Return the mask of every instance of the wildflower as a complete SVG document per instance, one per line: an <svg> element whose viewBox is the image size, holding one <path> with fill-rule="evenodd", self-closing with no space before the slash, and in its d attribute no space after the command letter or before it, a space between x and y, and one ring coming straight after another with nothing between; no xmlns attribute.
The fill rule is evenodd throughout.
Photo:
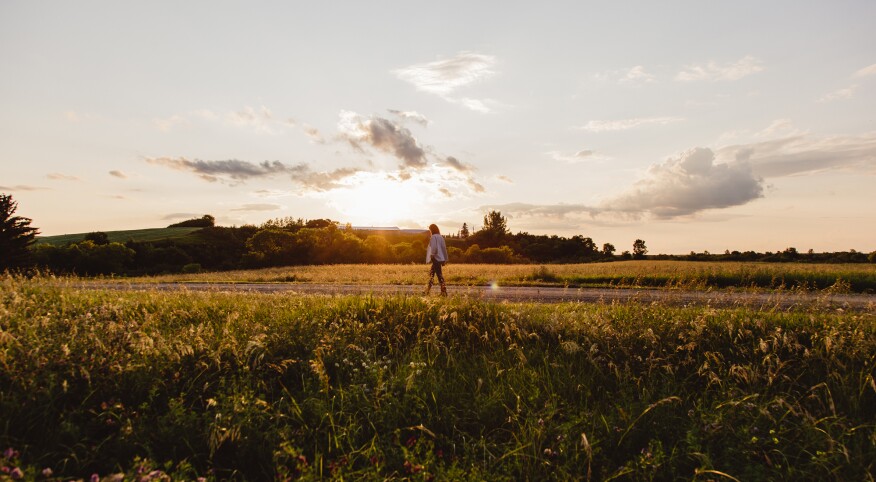
<svg viewBox="0 0 876 482"><path fill-rule="evenodd" d="M10 459L14 457L14 455L15 451L10 447L3 452L4 459Z"/></svg>
<svg viewBox="0 0 876 482"><path fill-rule="evenodd" d="M14 480L18 480L23 479L24 475L21 469L17 467L15 467L10 473L10 477Z"/></svg>
<svg viewBox="0 0 876 482"><path fill-rule="evenodd" d="M98 474L97 473L93 473L90 478L90 482L100 482L100 478Z"/></svg>
<svg viewBox="0 0 876 482"><path fill-rule="evenodd" d="M416 444L417 440L415 436L411 436L406 442L406 446L409 448L413 447Z"/></svg>
<svg viewBox="0 0 876 482"><path fill-rule="evenodd" d="M53 475L53 471L51 468L45 467L41 472L44 477L48 478L52 476Z"/></svg>

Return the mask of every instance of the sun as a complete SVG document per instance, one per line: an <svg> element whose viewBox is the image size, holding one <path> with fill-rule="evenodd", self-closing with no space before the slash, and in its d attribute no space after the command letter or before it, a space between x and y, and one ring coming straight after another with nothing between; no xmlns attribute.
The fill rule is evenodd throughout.
<svg viewBox="0 0 876 482"><path fill-rule="evenodd" d="M359 173L350 179L350 188L333 191L329 202L344 215L351 224L362 226L394 226L403 221L421 218L426 208L425 197L427 187L413 179L401 182L379 173Z"/></svg>

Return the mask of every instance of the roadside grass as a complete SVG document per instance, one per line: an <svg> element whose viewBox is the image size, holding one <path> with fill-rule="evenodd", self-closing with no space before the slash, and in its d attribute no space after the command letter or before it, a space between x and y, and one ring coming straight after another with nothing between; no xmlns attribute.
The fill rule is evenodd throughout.
<svg viewBox="0 0 876 482"><path fill-rule="evenodd" d="M0 465L31 479L50 469L56 478L120 475L118 480L138 480L145 475L190 480L341 479L496 480L869 480L876 468L876 312L760 311L749 308L672 307L659 304L499 304L456 298L346 296L342 297L79 290L61 280L12 278L0 278L0 424Z"/></svg>
<svg viewBox="0 0 876 482"><path fill-rule="evenodd" d="M645 260L603 263L543 265L449 264L444 271L447 282L454 285L480 286L494 283L509 286L613 287L624 288L643 287L677 289L694 289L821 290L830 289L836 292L876 293L876 264L824 264L666 261ZM342 265L300 266L192 274L166 275L134 279L149 282L285 282L320 283L391 284L403 285L424 284L428 272L424 265L385 265Z"/></svg>

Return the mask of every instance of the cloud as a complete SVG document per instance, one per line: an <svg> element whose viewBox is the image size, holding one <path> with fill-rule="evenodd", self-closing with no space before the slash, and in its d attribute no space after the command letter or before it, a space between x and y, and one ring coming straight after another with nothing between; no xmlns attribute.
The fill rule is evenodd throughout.
<svg viewBox="0 0 876 482"><path fill-rule="evenodd" d="M595 205L579 204L562 204L544 205L521 203L513 203L492 207L512 214L525 217L547 217L559 219L587 216L592 220L599 218L638 219L645 217L668 219L692 215L704 210L725 208L745 204L763 196L763 181L756 176L746 162L716 163L715 153L709 148L695 148L650 167L644 177L634 183L626 190Z"/></svg>
<svg viewBox="0 0 876 482"><path fill-rule="evenodd" d="M0 191L31 191L48 190L48 188L41 187L37 186L23 185L16 185L14 186L0 186Z"/></svg>
<svg viewBox="0 0 876 482"><path fill-rule="evenodd" d="M266 177L293 172L300 169L300 166L287 166L278 161L265 161L258 164L234 159L213 161L196 159L190 160L183 157L175 158L162 157L158 158L147 158L146 161L151 164L162 165L176 170L193 172L199 175L202 179L213 182L228 178L235 181L244 181L251 178Z"/></svg>
<svg viewBox="0 0 876 482"><path fill-rule="evenodd" d="M422 64L417 64L394 70L393 73L400 79L413 84L418 90L444 96L451 93L459 88L491 76L495 73L492 69L496 62L495 57L472 52L462 52L455 57Z"/></svg>
<svg viewBox="0 0 876 482"><path fill-rule="evenodd" d="M510 178L507 176L504 175L501 175L497 176L497 180L498 179L509 184L514 184L514 181Z"/></svg>
<svg viewBox="0 0 876 482"><path fill-rule="evenodd" d="M619 80L620 83L634 84L637 83L649 83L654 81L654 75L647 73L642 65L631 67Z"/></svg>
<svg viewBox="0 0 876 482"><path fill-rule="evenodd" d="M452 156L448 156L445 161L447 165L460 172L467 173L473 171L474 167L468 164L463 163L454 157Z"/></svg>
<svg viewBox="0 0 876 482"><path fill-rule="evenodd" d="M277 204L259 203L254 204L246 204L238 208L231 209L231 211L257 211L261 212L266 211L274 211L278 210L282 208L282 206Z"/></svg>
<svg viewBox="0 0 876 482"><path fill-rule="evenodd" d="M340 168L330 172L314 172L308 165L303 163L292 166L288 166L279 161L265 161L261 163L254 163L238 160L190 160L183 157L177 158L161 157L163 158L146 158L147 163L165 166L176 170L192 172L208 182L223 182L235 185L253 178L269 178L287 174L293 180L307 189L319 191L325 191L340 187L339 181L354 174L360 170L353 168Z"/></svg>
<svg viewBox="0 0 876 482"><path fill-rule="evenodd" d="M718 149L716 153L719 158L728 162L741 161L749 164L757 175L765 177L780 177L832 170L858 171L876 175L876 131L859 136L836 136L820 138L805 133L753 143L728 146Z"/></svg>
<svg viewBox="0 0 876 482"><path fill-rule="evenodd" d="M373 116L369 118L365 118L353 112L343 110L340 114L341 119L338 126L342 136L356 148L362 150L362 144L368 145L380 151L391 154L402 161L402 166L406 168L421 169L427 166L426 153L409 130L384 118Z"/></svg>
<svg viewBox="0 0 876 482"><path fill-rule="evenodd" d="M602 120L591 120L585 125L578 128L593 132L618 131L631 129L639 126L652 124L663 125L683 121L683 118L675 117L654 117L652 118L636 118L610 121Z"/></svg>
<svg viewBox="0 0 876 482"><path fill-rule="evenodd" d="M199 217L201 216L201 214L191 213L172 213L164 216L160 219L164 220L187 219Z"/></svg>
<svg viewBox="0 0 876 482"><path fill-rule="evenodd" d="M195 121L203 121L235 127L251 129L258 133L271 134L277 134L277 128L290 127L297 127L297 122L293 119L278 119L268 107L262 105L257 108L247 106L235 111L231 111L221 114L209 109L201 109L172 115L165 118L157 118L153 120L154 125L161 131L168 132L179 127L191 126Z"/></svg>
<svg viewBox="0 0 876 482"><path fill-rule="evenodd" d="M489 205L480 207L481 211L497 210L507 215L525 217L546 217L562 219L569 215L589 214L594 215L600 212L598 208L581 204L566 204L542 205L517 202L499 205Z"/></svg>
<svg viewBox="0 0 876 482"><path fill-rule="evenodd" d="M480 100L467 98L457 99L451 95L459 89L487 78L495 74L494 67L496 63L496 58L492 56L473 52L461 52L454 57L421 64L416 64L391 71L398 78L415 86L418 90L437 95L449 101L460 104L470 109L482 112L489 112L489 108Z"/></svg>
<svg viewBox="0 0 876 482"><path fill-rule="evenodd" d="M837 100L841 100L853 98L858 87L858 85L851 85L851 86L834 91L829 93L818 99L818 102L827 102Z"/></svg>
<svg viewBox="0 0 876 482"><path fill-rule="evenodd" d="M853 78L862 78L870 76L876 75L876 64L872 64L859 70L853 74Z"/></svg>
<svg viewBox="0 0 876 482"><path fill-rule="evenodd" d="M556 161L571 163L578 163L594 161L602 161L607 159L607 158L598 154L592 150L588 149L583 149L570 154L566 152L556 151L548 151L546 154Z"/></svg>
<svg viewBox="0 0 876 482"><path fill-rule="evenodd" d="M761 71L764 69L761 61L751 56L746 56L738 61L727 64L721 64L711 61L706 64L694 65L690 65L676 75L675 80L686 82L697 81L729 81L738 80L742 78Z"/></svg>
<svg viewBox="0 0 876 482"><path fill-rule="evenodd" d="M626 191L601 203L599 207L602 211L620 213L637 217L648 214L661 219L690 215L706 209L724 208L744 204L763 196L762 180L756 177L748 163L740 162L716 164L714 151L707 148L694 148L649 168L645 177L636 182Z"/></svg>
<svg viewBox="0 0 876 482"><path fill-rule="evenodd" d="M154 119L153 121L157 128L163 132L167 132L179 126L187 126L191 124L191 121L186 117L182 115L174 115L168 118L158 119Z"/></svg>
<svg viewBox="0 0 876 482"><path fill-rule="evenodd" d="M389 112L399 117L404 120L409 120L415 122L424 126L428 126L430 123L429 119L423 115L415 111L403 111L391 109L388 109L388 113Z"/></svg>
<svg viewBox="0 0 876 482"><path fill-rule="evenodd" d="M126 174L121 171L117 170L112 170L108 172L111 176L116 177L122 179L127 179L128 177Z"/></svg>
<svg viewBox="0 0 876 482"><path fill-rule="evenodd" d="M78 176L67 175L60 173L49 173L46 177L51 180L74 181L79 181L81 180Z"/></svg>

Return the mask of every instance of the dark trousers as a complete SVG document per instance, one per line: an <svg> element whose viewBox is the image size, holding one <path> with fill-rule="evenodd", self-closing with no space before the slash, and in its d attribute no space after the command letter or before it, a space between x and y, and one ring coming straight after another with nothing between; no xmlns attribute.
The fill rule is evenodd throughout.
<svg viewBox="0 0 876 482"><path fill-rule="evenodd" d="M442 270L442 263L433 259L431 264L430 273L429 285L431 286L436 275L440 284L444 286L445 282Z"/></svg>

